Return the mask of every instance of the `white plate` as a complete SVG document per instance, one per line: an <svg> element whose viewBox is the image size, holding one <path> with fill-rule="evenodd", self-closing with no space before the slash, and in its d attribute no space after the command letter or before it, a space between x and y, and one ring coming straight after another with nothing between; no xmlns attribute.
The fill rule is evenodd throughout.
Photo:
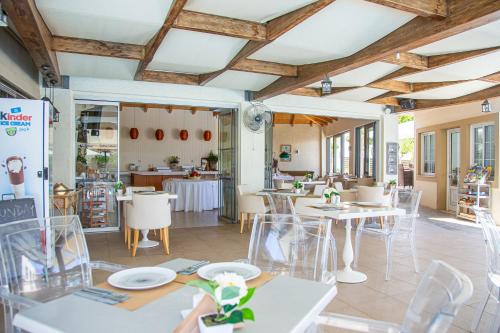
<svg viewBox="0 0 500 333"><path fill-rule="evenodd" d="M377 202L352 202L351 204L357 205L360 206L377 207L384 207L385 205L385 204Z"/></svg>
<svg viewBox="0 0 500 333"><path fill-rule="evenodd" d="M246 281L254 279L261 275L261 270L256 266L244 263L234 262L224 262L220 263L214 263L206 265L200 268L197 272L200 277L206 280L212 280L216 275L224 273L235 273L243 277Z"/></svg>
<svg viewBox="0 0 500 333"><path fill-rule="evenodd" d="M107 282L111 285L117 288L132 290L140 290L149 289L162 286L176 279L176 272L170 269L159 267L139 267L123 270L115 273L108 277Z"/></svg>

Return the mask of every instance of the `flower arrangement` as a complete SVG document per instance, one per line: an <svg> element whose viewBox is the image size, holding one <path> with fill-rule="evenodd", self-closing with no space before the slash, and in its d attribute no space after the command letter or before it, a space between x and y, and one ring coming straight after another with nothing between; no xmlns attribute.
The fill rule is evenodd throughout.
<svg viewBox="0 0 500 333"><path fill-rule="evenodd" d="M118 181L114 184L114 188L116 192L121 192L119 191L123 190L124 186L123 182L120 180Z"/></svg>
<svg viewBox="0 0 500 333"><path fill-rule="evenodd" d="M253 311L249 308L243 307L252 297L256 288L247 288L245 281L243 277L234 273L223 273L214 277L212 281L199 280L189 281L188 285L199 288L213 299L216 305L216 313L207 315L200 317L201 323L207 327L211 327L228 324L232 325L242 323L246 320L255 320Z"/></svg>
<svg viewBox="0 0 500 333"><path fill-rule="evenodd" d="M294 189L299 190L303 188L303 185L299 180L295 180L292 185Z"/></svg>
<svg viewBox="0 0 500 333"><path fill-rule="evenodd" d="M467 173L464 180L464 183L477 183L475 182L481 183L481 184L485 182L492 170L491 166L486 166L484 167L480 165L474 164L467 171Z"/></svg>
<svg viewBox="0 0 500 333"><path fill-rule="evenodd" d="M306 180L312 180L313 178L313 173L306 173L304 177Z"/></svg>
<svg viewBox="0 0 500 333"><path fill-rule="evenodd" d="M332 203L332 200L335 196L335 200L337 204L338 202L337 198L340 198L340 193L334 188L328 188L324 190L323 195L326 200L326 203Z"/></svg>

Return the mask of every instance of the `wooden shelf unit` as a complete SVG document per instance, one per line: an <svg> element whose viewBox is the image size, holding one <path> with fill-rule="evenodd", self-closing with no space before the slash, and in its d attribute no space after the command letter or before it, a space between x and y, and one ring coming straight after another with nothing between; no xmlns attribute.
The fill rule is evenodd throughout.
<svg viewBox="0 0 500 333"><path fill-rule="evenodd" d="M473 207L477 206L482 208L491 209L491 185L488 183L481 184L477 183L463 183L461 188L459 188L457 209L456 216L459 218L470 220L476 222L476 219Z"/></svg>

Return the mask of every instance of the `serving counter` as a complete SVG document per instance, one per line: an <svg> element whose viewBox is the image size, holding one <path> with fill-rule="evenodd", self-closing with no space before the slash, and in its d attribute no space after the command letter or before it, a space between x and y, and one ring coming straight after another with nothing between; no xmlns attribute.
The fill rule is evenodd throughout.
<svg viewBox="0 0 500 333"><path fill-rule="evenodd" d="M132 171L131 174L131 186L154 186L155 190L159 191L163 190L162 182L167 179L183 178L188 175L189 171ZM217 171L197 171L201 176L202 179L216 179L219 172Z"/></svg>

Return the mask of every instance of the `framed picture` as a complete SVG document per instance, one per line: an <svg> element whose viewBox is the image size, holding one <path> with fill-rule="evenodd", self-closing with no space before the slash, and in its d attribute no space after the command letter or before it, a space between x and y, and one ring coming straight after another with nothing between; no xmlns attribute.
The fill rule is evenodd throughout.
<svg viewBox="0 0 500 333"><path fill-rule="evenodd" d="M292 148L290 144L283 144L281 145L280 146L280 151L279 158L280 156L280 161L285 162L290 162L292 157Z"/></svg>
<svg viewBox="0 0 500 333"><path fill-rule="evenodd" d="M200 165L202 170L207 170L208 166L208 159L206 158L201 158L201 162Z"/></svg>

